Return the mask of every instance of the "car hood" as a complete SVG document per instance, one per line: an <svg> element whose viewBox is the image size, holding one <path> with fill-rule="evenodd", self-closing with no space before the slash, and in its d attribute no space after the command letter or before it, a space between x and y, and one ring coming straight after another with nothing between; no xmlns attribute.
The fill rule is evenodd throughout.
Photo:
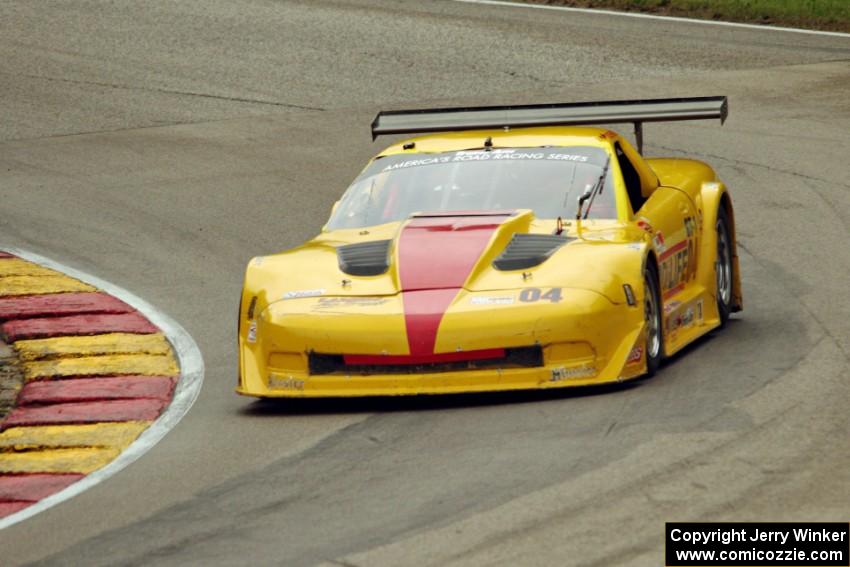
<svg viewBox="0 0 850 567"><path fill-rule="evenodd" d="M252 259L246 277L246 289L258 295L265 306L277 301L320 296L385 296L414 291L464 289L473 292L528 288L574 288L597 291L616 304L624 301L622 285L639 276L646 240L643 232L611 222L596 226L591 221L581 238L569 230L559 237L535 222L532 211L471 212L415 215L402 222L359 230L343 230L327 232L297 248L280 254Z"/></svg>

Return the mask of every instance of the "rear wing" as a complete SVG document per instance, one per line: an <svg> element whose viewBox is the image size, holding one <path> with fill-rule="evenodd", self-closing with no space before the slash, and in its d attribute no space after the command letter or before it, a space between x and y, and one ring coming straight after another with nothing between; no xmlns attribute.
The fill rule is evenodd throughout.
<svg viewBox="0 0 850 567"><path fill-rule="evenodd" d="M726 96L616 101L567 103L480 107L388 111L379 112L371 126L373 140L382 135L455 131L481 129L542 126L629 123L634 125L638 151L642 154L643 138L642 124L646 122L717 119L724 123L728 113L728 105Z"/></svg>

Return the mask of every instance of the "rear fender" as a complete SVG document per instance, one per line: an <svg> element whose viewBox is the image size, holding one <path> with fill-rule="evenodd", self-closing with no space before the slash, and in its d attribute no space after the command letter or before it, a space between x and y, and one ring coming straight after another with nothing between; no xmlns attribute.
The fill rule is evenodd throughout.
<svg viewBox="0 0 850 567"><path fill-rule="evenodd" d="M697 204L702 221L702 240L698 265L698 277L707 289L716 290L715 268L717 244L715 226L721 207L725 209L729 222L734 270L733 287L733 312L742 311L743 303L737 246L736 228L731 198L725 184L721 182L714 181L702 183Z"/></svg>

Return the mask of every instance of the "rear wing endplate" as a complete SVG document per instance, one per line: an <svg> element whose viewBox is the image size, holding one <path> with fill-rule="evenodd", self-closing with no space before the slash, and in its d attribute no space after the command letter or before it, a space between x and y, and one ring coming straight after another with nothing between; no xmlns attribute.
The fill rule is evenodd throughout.
<svg viewBox="0 0 850 567"><path fill-rule="evenodd" d="M455 131L481 129L566 125L580 125L626 123L634 124L638 152L642 153L643 138L642 125L646 122L717 119L724 123L728 113L728 102L725 96L591 102L479 107L386 111L379 112L371 126L373 140L382 135Z"/></svg>

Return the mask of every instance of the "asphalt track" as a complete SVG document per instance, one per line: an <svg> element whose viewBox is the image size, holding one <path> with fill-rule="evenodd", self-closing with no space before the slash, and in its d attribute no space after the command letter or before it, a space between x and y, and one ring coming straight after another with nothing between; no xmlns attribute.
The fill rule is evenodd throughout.
<svg viewBox="0 0 850 567"><path fill-rule="evenodd" d="M849 520L850 464L850 245L850 39L437 1L431 2L233 0L112 2L6 0L0 11L0 243L40 253L122 286L166 312L191 332L204 355L207 376L199 400L177 428L133 466L68 502L0 532L0 563L103 564L467 565L500 564L660 565L665 520ZM296 245L316 232L339 193L381 143L370 145L367 125L378 108L454 103L468 104L728 94L731 112L727 124L681 123L646 127L646 152L651 155L696 155L712 163L732 189L739 231L746 309L724 330L671 361L655 378L628 387L557 394L342 403L264 404L235 396L235 314L244 265L250 257Z"/></svg>

